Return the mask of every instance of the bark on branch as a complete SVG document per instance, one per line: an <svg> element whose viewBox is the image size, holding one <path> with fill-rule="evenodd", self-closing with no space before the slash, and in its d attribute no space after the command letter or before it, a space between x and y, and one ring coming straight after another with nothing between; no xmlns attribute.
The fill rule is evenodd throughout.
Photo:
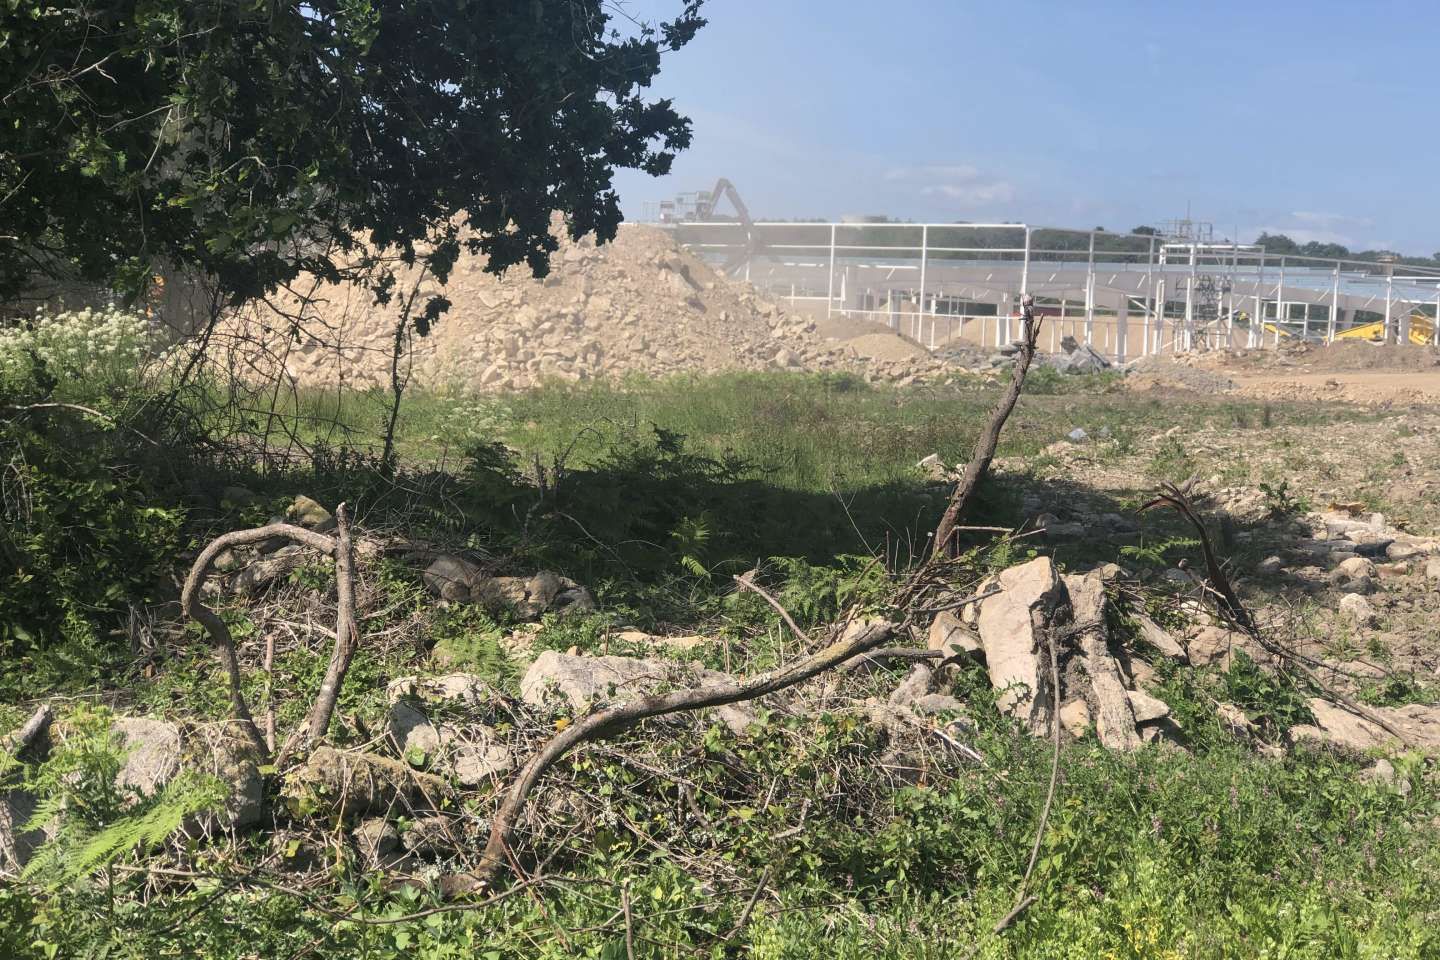
<svg viewBox="0 0 1440 960"><path fill-rule="evenodd" d="M700 687L646 696L623 702L584 717L555 736L529 760L512 782L493 821L489 838L478 868L454 889L459 894L494 881L507 865L507 857L514 828L533 789L545 771L579 744L609 736L642 720L684 711L691 711L756 699L800 683L886 643L901 629L896 624L880 621L842 632L838 638L819 651L792 664L735 683Z"/></svg>
<svg viewBox="0 0 1440 960"><path fill-rule="evenodd" d="M1000 435L1021 394L1024 381L1035 354L1040 324L1033 314L1033 296L1027 294L1022 297L1022 338L1015 359L1010 383L988 419L976 443L964 473L957 483L936 530L932 553L934 560L954 556L957 525L980 483L988 472L995 453Z"/></svg>
<svg viewBox="0 0 1440 960"><path fill-rule="evenodd" d="M216 557L227 549L263 542L272 538L282 538L330 555L335 561L337 585L337 617L335 641L327 672L304 725L285 742L276 763L289 756L297 745L310 746L323 736L332 718L338 694L359 641L355 612L354 561L346 504L339 505L336 510L337 530L334 538L287 522L223 534L205 547L194 562L183 587L181 598L182 612L205 627L226 669L233 716L262 756L269 757L270 749L254 720L244 695L238 659L233 638L224 620L204 603L200 596Z"/></svg>

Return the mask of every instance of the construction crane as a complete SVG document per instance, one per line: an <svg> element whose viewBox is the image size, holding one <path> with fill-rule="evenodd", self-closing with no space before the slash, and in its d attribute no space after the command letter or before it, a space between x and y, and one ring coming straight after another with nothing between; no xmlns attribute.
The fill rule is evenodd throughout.
<svg viewBox="0 0 1440 960"><path fill-rule="evenodd" d="M734 186L727 178L718 178L712 190L678 194L673 200L663 201L659 204L659 219L661 223L678 224L689 221L736 224L744 231L744 240L720 267L721 272L731 276L763 250L765 245L758 237L747 207ZM734 211L734 215L724 215L716 212L721 200L728 200Z"/></svg>

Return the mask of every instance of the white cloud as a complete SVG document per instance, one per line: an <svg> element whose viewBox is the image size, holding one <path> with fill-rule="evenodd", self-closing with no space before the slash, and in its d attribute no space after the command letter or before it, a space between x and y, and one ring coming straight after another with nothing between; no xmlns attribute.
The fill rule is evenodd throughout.
<svg viewBox="0 0 1440 960"><path fill-rule="evenodd" d="M953 201L976 205L1010 202L1014 196L1014 186L1007 181L998 180L989 182L968 184L937 184L924 187L921 191L922 195L932 196L937 195Z"/></svg>
<svg viewBox="0 0 1440 960"><path fill-rule="evenodd" d="M1015 186L1007 180L988 176L972 164L942 163L904 167L894 167L884 173L882 179L927 197L939 197L957 203L971 206L1009 203L1015 196Z"/></svg>

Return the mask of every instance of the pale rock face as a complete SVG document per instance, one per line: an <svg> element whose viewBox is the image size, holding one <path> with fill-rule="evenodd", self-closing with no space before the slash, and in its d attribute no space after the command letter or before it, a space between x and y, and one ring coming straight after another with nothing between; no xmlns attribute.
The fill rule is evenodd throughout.
<svg viewBox="0 0 1440 960"><path fill-rule="evenodd" d="M1068 598L1051 558L1041 557L1008 569L999 575L1000 594L986 598L980 605L978 626L992 685L1001 692L997 704L1001 710L1014 716L1033 731L1044 732L1050 726L1054 694L1049 688L1047 659L1043 654L1044 632Z"/></svg>

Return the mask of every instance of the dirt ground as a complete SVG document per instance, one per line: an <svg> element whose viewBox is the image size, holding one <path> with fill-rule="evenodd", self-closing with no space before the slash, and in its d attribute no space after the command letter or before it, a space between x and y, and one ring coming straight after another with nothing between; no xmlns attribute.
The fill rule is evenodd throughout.
<svg viewBox="0 0 1440 960"><path fill-rule="evenodd" d="M1407 345L1379 345L1359 342L1320 346L1305 344L1283 345L1278 348L1189 354L1163 358L1147 358L1134 364L1129 383L1132 389L1174 387L1208 393L1227 393L1272 400L1329 400L1383 408L1440 405L1440 349Z"/></svg>

